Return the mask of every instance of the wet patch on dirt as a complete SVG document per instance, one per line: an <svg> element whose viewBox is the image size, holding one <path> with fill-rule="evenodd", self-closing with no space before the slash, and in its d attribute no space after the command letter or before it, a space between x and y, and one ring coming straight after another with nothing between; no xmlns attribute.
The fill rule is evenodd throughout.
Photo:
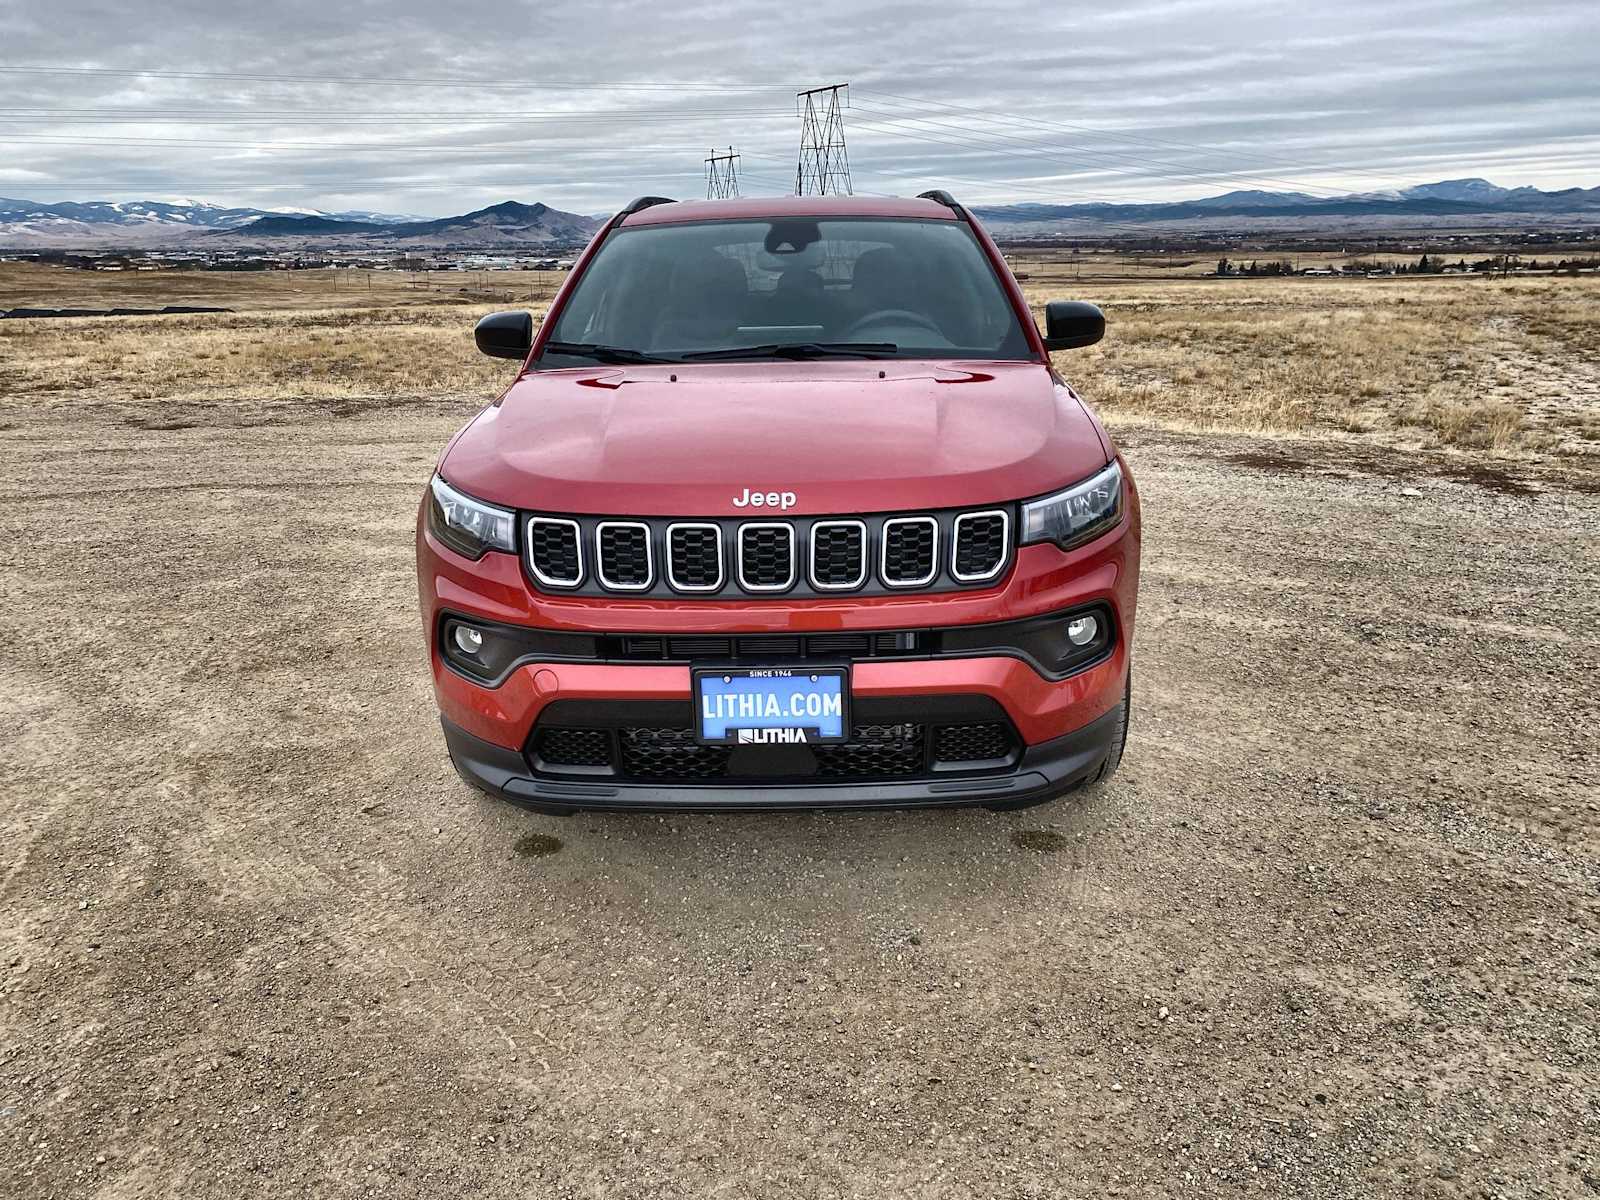
<svg viewBox="0 0 1600 1200"><path fill-rule="evenodd" d="M125 419L124 423L131 427L149 431L177 431L195 428L202 424L198 421L178 419L172 420L164 420L157 418L130 417Z"/></svg>
<svg viewBox="0 0 1600 1200"><path fill-rule="evenodd" d="M1470 467L1455 470L1447 473L1448 478L1502 494L1513 496L1536 496L1540 489L1529 485L1526 481L1518 479L1499 469L1476 464Z"/></svg>
<svg viewBox="0 0 1600 1200"><path fill-rule="evenodd" d="M518 856L528 858L549 856L559 852L563 847L562 840L551 836L531 833L518 839L513 848Z"/></svg>
<svg viewBox="0 0 1600 1200"><path fill-rule="evenodd" d="M1068 847L1070 841L1061 834L1046 830L1020 830L1012 832L1011 842L1019 848L1044 853L1056 853Z"/></svg>
<svg viewBox="0 0 1600 1200"><path fill-rule="evenodd" d="M1498 467L1479 463L1468 464L1446 461L1429 461L1419 455L1400 457L1340 445L1338 462L1318 463L1306 458L1256 451L1243 451L1224 456L1224 461L1253 470L1282 475L1320 475L1337 478L1352 478L1352 472L1402 483L1412 483L1424 479L1438 479L1475 486L1501 495L1532 498L1544 490L1541 486ZM1589 490L1581 480L1565 485L1580 490Z"/></svg>

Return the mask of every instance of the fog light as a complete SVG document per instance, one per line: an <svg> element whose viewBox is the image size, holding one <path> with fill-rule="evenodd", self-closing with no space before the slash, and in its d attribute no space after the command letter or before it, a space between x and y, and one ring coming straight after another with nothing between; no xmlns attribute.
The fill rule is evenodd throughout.
<svg viewBox="0 0 1600 1200"><path fill-rule="evenodd" d="M1098 622L1096 617L1092 615L1087 615L1071 620L1067 626L1067 637L1070 643L1080 647L1088 645L1094 640L1098 633Z"/></svg>
<svg viewBox="0 0 1600 1200"><path fill-rule="evenodd" d="M454 639L457 646L464 654L475 655L482 648L484 639L481 631L465 625L457 625L454 630Z"/></svg>

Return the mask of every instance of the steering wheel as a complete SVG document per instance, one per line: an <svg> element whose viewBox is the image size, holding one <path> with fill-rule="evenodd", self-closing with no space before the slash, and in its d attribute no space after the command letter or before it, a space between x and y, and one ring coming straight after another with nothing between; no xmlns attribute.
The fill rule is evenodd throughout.
<svg viewBox="0 0 1600 1200"><path fill-rule="evenodd" d="M945 341L945 335L935 322L923 314L903 309L885 309L865 315L853 323L844 333L843 340L871 340L858 337L863 330L882 325L898 324L903 326L908 324L922 328L934 334L941 341Z"/></svg>

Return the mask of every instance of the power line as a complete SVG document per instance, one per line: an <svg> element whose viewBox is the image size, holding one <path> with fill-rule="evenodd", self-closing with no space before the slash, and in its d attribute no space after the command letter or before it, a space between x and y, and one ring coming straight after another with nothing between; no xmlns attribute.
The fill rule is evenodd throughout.
<svg viewBox="0 0 1600 1200"><path fill-rule="evenodd" d="M50 67L0 66L0 73L46 75L52 74L193 80L207 80L463 87L490 90L693 91L760 92L792 92L792 85L773 83L750 85L723 82L689 81L662 83L627 83L549 80L537 83L492 82L473 78L459 78L267 73L54 66Z"/></svg>
<svg viewBox="0 0 1600 1200"><path fill-rule="evenodd" d="M0 131L0 143L60 145L197 146L265 151L270 150L311 151L324 150L389 152L430 156L524 149L535 146L569 145L574 139L529 138L510 142L476 143L457 145L442 143L419 144L413 141L386 143L358 143L258 141L178 138L143 138L120 136L17 135ZM584 144L580 138L573 150L592 155L641 154L658 154L692 149L691 147L653 146L621 149Z"/></svg>
<svg viewBox="0 0 1600 1200"><path fill-rule="evenodd" d="M1219 186L1237 186L1241 181L1254 184L1273 183L1310 193L1324 193L1328 196L1343 195L1339 189L1268 176L1235 171L1210 171L1190 170L1176 163L1134 155L1069 146L1063 148L991 129L973 131L970 126L955 125L932 118L908 116L877 109L863 108L861 110L884 118L888 124L910 124L930 126L939 131L953 131L945 136L955 136L1011 154L1027 153L1033 156L1048 158L1079 169L1087 165L1091 168L1129 175L1137 174L1110 164L1103 164L1073 156L1073 153L1094 155L1162 169L1162 178L1192 178L1210 182ZM1163 203L1159 201L1122 199L1111 202ZM1011 145L997 146L996 139L1021 147L1014 150ZM913 137L922 131L907 131Z"/></svg>
<svg viewBox="0 0 1600 1200"><path fill-rule="evenodd" d="M238 123L258 124L339 122L347 123L402 121L500 123L523 118L546 118L567 121L678 121L738 117L747 118L788 119L788 109L748 108L656 109L627 108L508 110L435 110L427 113L324 109L320 108L272 109L251 108L247 111L220 112L215 108L62 108L0 106L0 116L31 121L53 121L212 124Z"/></svg>
<svg viewBox="0 0 1600 1200"><path fill-rule="evenodd" d="M841 111L841 94L848 105L848 84L835 84L796 93L797 107L802 118L802 129L795 188L795 195L852 194L851 179Z"/></svg>
<svg viewBox="0 0 1600 1200"><path fill-rule="evenodd" d="M1032 116L1019 116L936 99L919 99L892 93L864 90L865 94L908 105L919 106L933 105L948 112L981 116L989 120L1030 129L1051 128L1160 147L1169 147L1218 155L1241 161L1266 161L1303 169L1334 171L1348 175L1359 175L1388 184L1400 183L1408 185L1416 182L1337 164L1301 162L1252 150L1248 152L1232 150L1201 143L1155 137L1125 130L1099 130L1091 127Z"/></svg>

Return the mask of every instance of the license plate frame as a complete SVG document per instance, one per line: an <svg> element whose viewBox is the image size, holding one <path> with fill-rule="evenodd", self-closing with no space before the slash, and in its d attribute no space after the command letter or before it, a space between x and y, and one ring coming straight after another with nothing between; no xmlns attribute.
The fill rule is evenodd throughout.
<svg viewBox="0 0 1600 1200"><path fill-rule="evenodd" d="M806 664L802 665L784 664L699 667L691 671L691 697L694 736L699 744L726 746L830 745L848 742L850 735L850 667L845 664ZM725 714L708 716L707 681L711 680L710 696L734 695L742 691L760 696L765 693L777 697L797 691L788 682L813 683L824 690L815 694L826 697L832 693L822 682L836 679L838 701L837 733L831 733L834 723L831 713L821 714L814 725L807 723L808 718L791 713L747 718L754 724L735 724L740 718ZM805 729L804 737L763 731ZM774 687L763 690L759 685L770 679ZM741 731L755 730L753 735L741 737Z"/></svg>

